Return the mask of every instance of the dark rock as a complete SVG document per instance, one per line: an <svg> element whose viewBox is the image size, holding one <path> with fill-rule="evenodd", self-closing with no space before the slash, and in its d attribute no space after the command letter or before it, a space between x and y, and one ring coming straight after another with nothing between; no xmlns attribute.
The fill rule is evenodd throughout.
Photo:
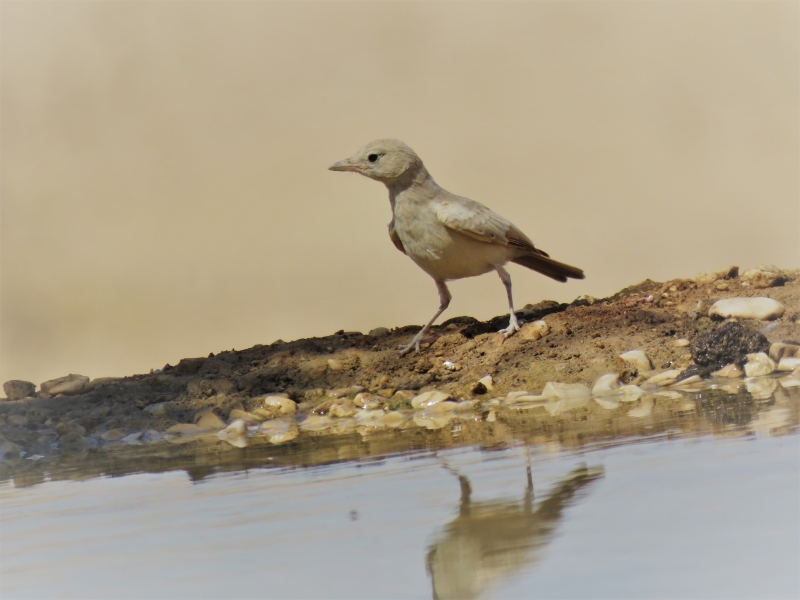
<svg viewBox="0 0 800 600"><path fill-rule="evenodd" d="M176 372L182 375L192 375L197 373L201 368L206 360L203 356L199 358L186 358L181 360L175 368Z"/></svg>
<svg viewBox="0 0 800 600"><path fill-rule="evenodd" d="M3 389L8 400L19 400L33 395L36 387L33 383L21 380L11 380L3 383Z"/></svg>
<svg viewBox="0 0 800 600"><path fill-rule="evenodd" d="M690 349L695 365L684 371L678 380L682 380L696 374L705 377L729 364L737 364L742 368L747 361L747 354L760 352L769 353L770 343L764 335L737 322L730 321L723 324L710 332L696 337L692 342Z"/></svg>

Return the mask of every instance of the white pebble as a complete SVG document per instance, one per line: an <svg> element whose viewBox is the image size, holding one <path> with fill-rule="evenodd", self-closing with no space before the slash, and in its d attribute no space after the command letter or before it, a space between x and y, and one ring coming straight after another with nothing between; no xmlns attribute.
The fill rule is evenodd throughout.
<svg viewBox="0 0 800 600"><path fill-rule="evenodd" d="M493 390L493 380L490 374L485 376L479 379L479 383L483 384L486 389L486 390L491 391Z"/></svg>
<svg viewBox="0 0 800 600"><path fill-rule="evenodd" d="M732 363L715 372L712 373L712 376L730 378L736 378L743 377L744 373L741 367L736 364Z"/></svg>
<svg viewBox="0 0 800 600"><path fill-rule="evenodd" d="M550 331L549 325L544 320L539 320L523 325L519 334L522 339L537 340L548 335Z"/></svg>
<svg viewBox="0 0 800 600"><path fill-rule="evenodd" d="M793 371L796 369L800 368L800 357L787 357L785 356L780 359L777 368L778 371Z"/></svg>
<svg viewBox="0 0 800 600"><path fill-rule="evenodd" d="M778 362L783 358L800 357L800 346L789 343L779 343L772 343L769 350L769 355L774 361Z"/></svg>
<svg viewBox="0 0 800 600"><path fill-rule="evenodd" d="M592 395L599 396L612 393L621 386L617 373L609 373L600 376L596 381L591 391Z"/></svg>
<svg viewBox="0 0 800 600"><path fill-rule="evenodd" d="M644 372L652 370L652 366L650 361L643 350L632 350L619 355L619 357L623 362L632 366L638 371Z"/></svg>
<svg viewBox="0 0 800 600"><path fill-rule="evenodd" d="M412 399L411 403L414 408L422 408L436 404L450 399L452 395L441 391L435 390L420 394Z"/></svg>
<svg viewBox="0 0 800 600"><path fill-rule="evenodd" d="M708 317L717 316L724 318L736 317L746 319L770 320L781 317L784 313L785 309L783 305L779 302L770 298L764 297L758 297L756 298L731 298L719 300L709 309Z"/></svg>
<svg viewBox="0 0 800 600"><path fill-rule="evenodd" d="M766 354L762 352L749 354L747 356L748 361L743 368L747 377L758 377L768 375L774 371L776 366L774 361Z"/></svg>
<svg viewBox="0 0 800 600"><path fill-rule="evenodd" d="M383 402L383 398L377 395L368 393L358 393L353 400L354 405L365 410L374 410L382 406Z"/></svg>
<svg viewBox="0 0 800 600"><path fill-rule="evenodd" d="M281 414L290 414L296 412L296 403L286 397L274 395L271 395L264 397L264 405L267 407L277 408L280 415Z"/></svg>
<svg viewBox="0 0 800 600"><path fill-rule="evenodd" d="M675 347L684 347L688 346L691 342L687 339L683 338L675 340L674 340L671 345Z"/></svg>
<svg viewBox="0 0 800 600"><path fill-rule="evenodd" d="M653 384L662 387L670 385L674 383L679 375L682 373L682 369L674 369L665 371L654 376L645 381L646 384Z"/></svg>

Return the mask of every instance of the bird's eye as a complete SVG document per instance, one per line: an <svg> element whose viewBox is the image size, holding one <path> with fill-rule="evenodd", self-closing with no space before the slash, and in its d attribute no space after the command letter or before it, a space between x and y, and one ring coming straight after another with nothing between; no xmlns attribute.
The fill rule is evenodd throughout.
<svg viewBox="0 0 800 600"><path fill-rule="evenodd" d="M377 158L379 158L377 154L370 154L368 157L369 162L374 163L379 159Z"/></svg>

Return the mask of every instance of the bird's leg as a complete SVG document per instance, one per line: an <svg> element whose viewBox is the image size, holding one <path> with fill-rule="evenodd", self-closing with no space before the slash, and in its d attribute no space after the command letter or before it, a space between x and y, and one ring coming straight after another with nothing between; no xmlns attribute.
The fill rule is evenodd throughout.
<svg viewBox="0 0 800 600"><path fill-rule="evenodd" d="M509 303L510 317L509 326L502 331L504 338L512 336L515 332L520 330L520 327L516 317L513 305L511 279L509 273L500 265L494 267L506 288Z"/></svg>
<svg viewBox="0 0 800 600"><path fill-rule="evenodd" d="M429 321L416 335L409 344L405 346L401 346L400 356L404 355L414 349L418 352L420 351L420 341L428 329L442 313L446 310L450 303L452 297L444 281L436 281L436 283L440 298L440 305L437 311Z"/></svg>

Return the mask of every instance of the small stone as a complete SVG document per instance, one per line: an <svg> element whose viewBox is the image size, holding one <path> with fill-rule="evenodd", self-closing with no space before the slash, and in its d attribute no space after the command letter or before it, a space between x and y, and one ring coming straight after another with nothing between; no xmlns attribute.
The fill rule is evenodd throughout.
<svg viewBox="0 0 800 600"><path fill-rule="evenodd" d="M206 430L220 430L225 428L226 426L225 422L214 412L213 408L208 408L198 412L195 416L194 420L196 425Z"/></svg>
<svg viewBox="0 0 800 600"><path fill-rule="evenodd" d="M52 380L41 383L40 388L42 393L54 396L59 394L70 395L78 395L86 393L91 390L91 385L88 377L81 375L72 374Z"/></svg>
<svg viewBox="0 0 800 600"><path fill-rule="evenodd" d="M744 370L747 377L759 377L768 375L775 371L775 362L766 354L762 352L749 354L747 356L748 361L744 366Z"/></svg>
<svg viewBox="0 0 800 600"><path fill-rule="evenodd" d="M774 343L770 345L769 351L769 355L772 360L779 362L783 357L791 358L800 356L800 346L789 343Z"/></svg>
<svg viewBox="0 0 800 600"><path fill-rule="evenodd" d="M748 393L756 400L766 400L771 398L778 385L778 381L776 379L764 377L751 377L744 380Z"/></svg>
<svg viewBox="0 0 800 600"><path fill-rule="evenodd" d="M460 371L462 367L461 363L456 363L448 360L444 360L446 361L443 361L443 367L448 370L453 371Z"/></svg>
<svg viewBox="0 0 800 600"><path fill-rule="evenodd" d="M543 320L539 320L523 325L518 335L523 339L532 340L537 340L548 335L550 331L549 325Z"/></svg>
<svg viewBox="0 0 800 600"><path fill-rule="evenodd" d="M762 297L755 298L733 298L718 300L709 310L709 317L719 317L723 319L734 317L744 319L771 320L781 317L784 313L785 307L779 302L770 298Z"/></svg>
<svg viewBox="0 0 800 600"><path fill-rule="evenodd" d="M198 372L206 361L206 357L199 357L195 358L185 358L179 361L175 368L176 372L180 375L193 375Z"/></svg>
<svg viewBox="0 0 800 600"><path fill-rule="evenodd" d="M373 410L382 406L384 401L382 397L374 394L366 393L358 393L352 403L357 407L366 410Z"/></svg>
<svg viewBox="0 0 800 600"><path fill-rule="evenodd" d="M698 274L694 280L699 284L709 284L721 279L733 279L737 277L739 269L738 266L733 266L725 270Z"/></svg>
<svg viewBox="0 0 800 600"><path fill-rule="evenodd" d="M644 382L646 384L652 384L661 387L668 386L676 382L678 376L682 373L682 369L674 369L672 370L668 370L651 377Z"/></svg>
<svg viewBox="0 0 800 600"><path fill-rule="evenodd" d="M794 371L800 367L800 357L787 357L785 356L781 358L777 368L778 371Z"/></svg>
<svg viewBox="0 0 800 600"><path fill-rule="evenodd" d="M693 375L685 379L679 381L675 383L675 387L680 387L692 385L703 381L699 375Z"/></svg>
<svg viewBox="0 0 800 600"><path fill-rule="evenodd" d="M433 414L437 414L451 411L455 410L457 406L457 402L448 401L444 401L438 403L426 406L423 410L428 413Z"/></svg>
<svg viewBox="0 0 800 600"><path fill-rule="evenodd" d="M396 388L384 388L377 390L377 394L385 398L392 398L397 390Z"/></svg>
<svg viewBox="0 0 800 600"><path fill-rule="evenodd" d="M8 400L13 401L22 399L34 395L36 387L34 383L21 380L11 380L3 383L3 389Z"/></svg>
<svg viewBox="0 0 800 600"><path fill-rule="evenodd" d="M144 433L143 431L140 431L127 435L121 439L122 442L129 443L133 443L138 441L142 438Z"/></svg>
<svg viewBox="0 0 800 600"><path fill-rule="evenodd" d="M336 402L331 406L329 414L333 417L340 418L352 417L356 413L356 409L350 403Z"/></svg>
<svg viewBox="0 0 800 600"><path fill-rule="evenodd" d="M622 354L618 357L622 362L624 367L631 367L640 372L644 372L652 370L652 365L650 360L642 350L632 350Z"/></svg>
<svg viewBox="0 0 800 600"><path fill-rule="evenodd" d="M782 285L787 281L786 277L766 269L759 268L746 271L741 275L741 279L745 282L754 287L763 289Z"/></svg>
<svg viewBox="0 0 800 600"><path fill-rule="evenodd" d="M112 429L108 431L101 435L101 439L105 441L117 441L122 439L126 437L126 433L118 429Z"/></svg>
<svg viewBox="0 0 800 600"><path fill-rule="evenodd" d="M326 395L332 398L339 398L345 396L356 395L364 390L363 386L352 386L345 388L339 388L331 389L326 391Z"/></svg>
<svg viewBox="0 0 800 600"><path fill-rule="evenodd" d="M592 395L597 396L605 395L613 393L621 386L617 373L609 373L601 376L597 379L591 391Z"/></svg>
<svg viewBox="0 0 800 600"><path fill-rule="evenodd" d="M487 375L479 379L479 383L483 384L488 391L492 391L493 389L493 380L491 375Z"/></svg>
<svg viewBox="0 0 800 600"><path fill-rule="evenodd" d="M331 371L340 371L344 369L344 365L340 360L336 359L328 359L327 363L328 367Z"/></svg>
<svg viewBox="0 0 800 600"><path fill-rule="evenodd" d="M671 345L675 347L684 347L689 346L690 342L689 340L684 338L679 338L681 339L674 340Z"/></svg>
<svg viewBox="0 0 800 600"><path fill-rule="evenodd" d="M376 339L384 337L391 333L390 329L383 327L379 327L368 331L368 337Z"/></svg>
<svg viewBox="0 0 800 600"><path fill-rule="evenodd" d="M123 378L115 377L103 377L92 379L90 382L93 390L99 389L111 385L121 382ZM168 375L163 377L169 377Z"/></svg>
<svg viewBox="0 0 800 600"><path fill-rule="evenodd" d="M420 394L412 399L411 403L414 408L424 408L450 399L452 395L441 391L435 390Z"/></svg>
<svg viewBox="0 0 800 600"><path fill-rule="evenodd" d="M716 377L735 378L743 377L744 373L743 369L736 364L732 363L715 372L711 373L711 375Z"/></svg>
<svg viewBox="0 0 800 600"><path fill-rule="evenodd" d="M271 409L276 409L278 413L282 415L295 413L297 409L297 404L293 401L283 396L273 395L265 396L263 401L266 408Z"/></svg>
<svg viewBox="0 0 800 600"><path fill-rule="evenodd" d="M495 422L496 420L496 411L492 410L491 409L487 415L486 420L488 422Z"/></svg>

